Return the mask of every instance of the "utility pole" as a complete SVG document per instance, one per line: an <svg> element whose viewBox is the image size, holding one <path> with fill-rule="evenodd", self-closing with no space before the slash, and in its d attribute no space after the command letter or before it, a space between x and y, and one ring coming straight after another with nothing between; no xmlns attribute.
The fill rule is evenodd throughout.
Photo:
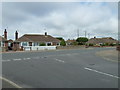
<svg viewBox="0 0 120 90"><path fill-rule="evenodd" d="M86 36L87 31L83 31L85 32L85 38Z"/></svg>
<svg viewBox="0 0 120 90"><path fill-rule="evenodd" d="M88 40L90 37L90 33L88 33Z"/></svg>
<svg viewBox="0 0 120 90"><path fill-rule="evenodd" d="M79 39L79 29L77 29L77 35Z"/></svg>

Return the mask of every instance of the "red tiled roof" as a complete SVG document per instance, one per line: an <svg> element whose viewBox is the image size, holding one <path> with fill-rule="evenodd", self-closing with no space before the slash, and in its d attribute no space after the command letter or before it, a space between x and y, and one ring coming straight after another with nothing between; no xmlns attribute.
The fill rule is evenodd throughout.
<svg viewBox="0 0 120 90"><path fill-rule="evenodd" d="M0 37L0 41L7 41L7 39L6 39L1 36Z"/></svg>
<svg viewBox="0 0 120 90"><path fill-rule="evenodd" d="M103 38L91 38L87 43L95 44L104 43L117 43L118 41L110 37L107 37Z"/></svg>
<svg viewBox="0 0 120 90"><path fill-rule="evenodd" d="M18 39L17 40L17 41L22 42L59 42L61 41L49 35L45 35L33 34L26 34L24 35Z"/></svg>

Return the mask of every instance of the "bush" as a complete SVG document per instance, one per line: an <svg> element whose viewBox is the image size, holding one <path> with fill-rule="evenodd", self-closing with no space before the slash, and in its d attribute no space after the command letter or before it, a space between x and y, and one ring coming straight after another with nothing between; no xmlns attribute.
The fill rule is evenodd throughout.
<svg viewBox="0 0 120 90"><path fill-rule="evenodd" d="M90 43L89 46L93 46L94 45Z"/></svg>
<svg viewBox="0 0 120 90"><path fill-rule="evenodd" d="M118 44L114 44L112 43L108 46L116 46Z"/></svg>
<svg viewBox="0 0 120 90"><path fill-rule="evenodd" d="M111 44L113 43L109 44L109 46L115 46L115 44Z"/></svg>
<svg viewBox="0 0 120 90"><path fill-rule="evenodd" d="M105 46L109 46L109 44L107 43L105 43Z"/></svg>
<svg viewBox="0 0 120 90"><path fill-rule="evenodd" d="M100 46L105 46L105 44L100 44Z"/></svg>
<svg viewBox="0 0 120 90"><path fill-rule="evenodd" d="M79 45L84 45L84 44L80 42L80 43L77 44Z"/></svg>
<svg viewBox="0 0 120 90"><path fill-rule="evenodd" d="M40 46L46 46L46 44L44 43L40 43Z"/></svg>
<svg viewBox="0 0 120 90"><path fill-rule="evenodd" d="M77 42L73 42L72 45L78 45L78 43Z"/></svg>

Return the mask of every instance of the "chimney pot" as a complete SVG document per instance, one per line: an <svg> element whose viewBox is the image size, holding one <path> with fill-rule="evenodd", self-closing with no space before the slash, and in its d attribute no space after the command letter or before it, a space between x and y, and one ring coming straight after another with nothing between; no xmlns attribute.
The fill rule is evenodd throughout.
<svg viewBox="0 0 120 90"><path fill-rule="evenodd" d="M4 34L4 38L7 39L7 30L5 28Z"/></svg>
<svg viewBox="0 0 120 90"><path fill-rule="evenodd" d="M45 32L45 37L47 34L47 32Z"/></svg>
<svg viewBox="0 0 120 90"><path fill-rule="evenodd" d="M15 40L19 39L18 38L18 32L16 30L15 35Z"/></svg>

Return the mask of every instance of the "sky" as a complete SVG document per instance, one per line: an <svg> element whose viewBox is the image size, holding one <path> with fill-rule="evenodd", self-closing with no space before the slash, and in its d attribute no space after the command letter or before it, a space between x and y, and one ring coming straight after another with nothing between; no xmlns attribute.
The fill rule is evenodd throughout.
<svg viewBox="0 0 120 90"><path fill-rule="evenodd" d="M5 28L6 28L8 32L8 38L10 39L14 39L14 34L16 30L18 31L19 35L19 37L25 34L43 34L46 32L50 35L56 37L63 37L65 40L70 39L76 39L78 36L78 30L79 32L79 37L85 37L85 30L86 32L86 36L90 38L92 38L95 36L99 38L102 37L112 37L116 39L118 38L118 3L116 2L3 2L2 5L2 27L0 27L2 30L2 35Z"/></svg>

